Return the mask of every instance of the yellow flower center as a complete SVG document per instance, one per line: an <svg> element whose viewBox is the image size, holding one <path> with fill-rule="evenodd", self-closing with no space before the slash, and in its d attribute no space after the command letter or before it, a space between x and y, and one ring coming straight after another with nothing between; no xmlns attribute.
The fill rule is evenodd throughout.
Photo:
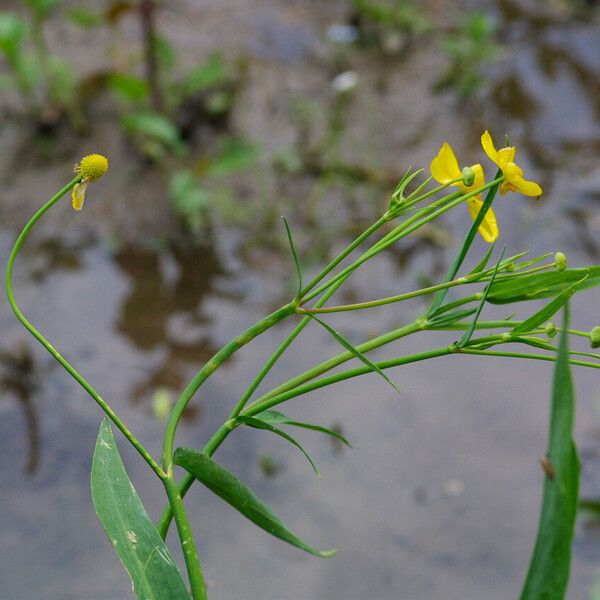
<svg viewBox="0 0 600 600"><path fill-rule="evenodd" d="M108 169L108 160L105 156L98 154L92 154L82 158L80 162L75 167L75 173L81 176L83 181L90 182L96 181L106 173Z"/></svg>

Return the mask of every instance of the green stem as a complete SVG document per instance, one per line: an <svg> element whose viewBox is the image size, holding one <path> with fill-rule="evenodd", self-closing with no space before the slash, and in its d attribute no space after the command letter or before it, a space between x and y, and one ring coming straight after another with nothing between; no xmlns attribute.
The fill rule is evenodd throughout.
<svg viewBox="0 0 600 600"><path fill-rule="evenodd" d="M350 244L337 256L300 292L299 296L302 297L313 288L356 248L365 240L369 237L388 221L389 219L384 215L374 223Z"/></svg>
<svg viewBox="0 0 600 600"><path fill-rule="evenodd" d="M280 357L312 319L308 317L304 317L266 362L260 372L247 389L228 417L227 421L236 418L254 392ZM232 430L224 423L206 443L202 450L204 454L211 456L226 438ZM157 525L160 534L165 540L173 515L170 506L166 506ZM195 480L191 474L185 473L179 485L179 494L183 498ZM325 293L316 305L323 305L346 280L342 280Z"/></svg>
<svg viewBox="0 0 600 600"><path fill-rule="evenodd" d="M193 600L207 600L207 595L202 573L201 567L196 548L194 539L186 513L184 504L176 483L173 478L170 476L163 479L164 485L175 520L180 540L192 593Z"/></svg>
<svg viewBox="0 0 600 600"><path fill-rule="evenodd" d="M367 261L388 247L459 204L480 193L497 185L504 177L500 177L467 194L458 193L449 196L423 209L401 224L392 232L386 236L365 253L356 261L314 290L302 300L302 305L320 294L339 279L346 276ZM430 210L435 206L436 210Z"/></svg>
<svg viewBox="0 0 600 600"><path fill-rule="evenodd" d="M165 474L157 463L106 402L96 391L32 324L25 317L15 300L12 285L12 273L15 260L25 240L33 227L42 216L59 200L77 184L81 181L81 177L77 176L64 187L35 213L20 233L13 247L8 260L5 278L5 287L9 303L16 316L23 325L64 369L81 385L114 423L132 445L160 478L164 478Z"/></svg>
<svg viewBox="0 0 600 600"><path fill-rule="evenodd" d="M262 333L286 317L296 312L296 304L288 303L249 328L218 351L203 367L188 384L173 407L165 429L163 445L162 464L164 470L168 475L172 468L172 459L175 435L178 424L188 403L207 378L226 360L238 350Z"/></svg>

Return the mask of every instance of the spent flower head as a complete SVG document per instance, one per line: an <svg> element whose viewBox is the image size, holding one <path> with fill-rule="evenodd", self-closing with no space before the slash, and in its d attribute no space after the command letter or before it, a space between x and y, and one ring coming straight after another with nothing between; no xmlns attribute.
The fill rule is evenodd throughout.
<svg viewBox="0 0 600 600"><path fill-rule="evenodd" d="M81 181L74 186L72 192L72 205L75 210L82 210L88 183L96 181L104 175L108 169L108 160L105 156L98 154L91 154L82 158L80 162L76 165L74 170L77 175L81 177Z"/></svg>

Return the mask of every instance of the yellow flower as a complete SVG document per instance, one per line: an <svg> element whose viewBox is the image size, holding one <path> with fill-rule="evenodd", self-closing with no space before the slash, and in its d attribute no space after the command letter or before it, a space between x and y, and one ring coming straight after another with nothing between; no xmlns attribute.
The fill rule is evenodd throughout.
<svg viewBox="0 0 600 600"><path fill-rule="evenodd" d="M448 143L444 143L437 155L431 163L430 168L431 173L434 179L442 184L446 184L461 177L462 173L455 155L452 149ZM496 240L499 234L496 218L494 213L490 206L478 230L480 234L486 242L490 243ZM474 174L474 179L472 185L468 186L464 184L464 181L457 181L449 185L460 187L464 193L469 193L484 185L484 175L482 165L478 163L470 167ZM476 219L483 204L480 194L468 199L467 203L472 220Z"/></svg>
<svg viewBox="0 0 600 600"><path fill-rule="evenodd" d="M542 193L542 188L535 182L523 179L523 171L514 161L516 151L516 147L506 147L496 150L491 136L487 130L481 136L482 147L487 155L502 171L505 178L500 187L501 194L505 194L508 191L519 192L527 196L539 197Z"/></svg>
<svg viewBox="0 0 600 600"><path fill-rule="evenodd" d="M108 161L106 157L98 154L92 154L82 158L80 162L75 167L75 173L82 177L81 181L75 185L72 191L72 205L75 210L81 210L83 205L88 184L97 180L107 172L108 168Z"/></svg>

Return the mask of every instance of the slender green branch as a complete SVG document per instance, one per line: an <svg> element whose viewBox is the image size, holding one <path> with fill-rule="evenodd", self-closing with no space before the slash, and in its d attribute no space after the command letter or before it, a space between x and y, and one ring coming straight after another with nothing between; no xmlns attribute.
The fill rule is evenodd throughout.
<svg viewBox="0 0 600 600"><path fill-rule="evenodd" d="M164 486L173 512L180 540L185 562L192 593L193 600L207 600L207 595L202 573L201 567L196 548L194 537L187 517L184 504L176 483L173 478L170 476L163 479Z"/></svg>
<svg viewBox="0 0 600 600"><path fill-rule="evenodd" d="M311 321L310 317L304 317L266 362L261 371L246 390L228 417L227 422L235 418L241 411L254 392L289 346L307 325ZM232 431L225 423L217 430L204 446L201 452L211 456ZM161 536L165 540L173 515L171 508L168 504L163 511L157 527ZM179 494L183 498L193 483L195 478L189 473L185 473L179 485ZM341 286L345 280L340 280L336 285L331 287L316 305L323 305L335 292Z"/></svg>
<svg viewBox="0 0 600 600"><path fill-rule="evenodd" d="M163 444L162 463L164 471L169 474L172 467L172 459L175 435L178 424L188 403L207 378L226 360L238 350L262 333L266 331L271 327L296 311L295 303L289 303L266 317L229 342L210 359L188 384L173 407L165 429Z"/></svg>
<svg viewBox="0 0 600 600"><path fill-rule="evenodd" d="M15 260L25 240L33 227L42 216L57 202L78 183L82 180L78 175L64 187L35 213L20 233L13 247L8 260L5 278L5 287L9 303L16 316L23 325L64 369L79 383L114 423L158 476L162 478L166 475L149 453L101 396L96 391L33 325L29 322L20 309L15 299L12 284L12 273Z"/></svg>

